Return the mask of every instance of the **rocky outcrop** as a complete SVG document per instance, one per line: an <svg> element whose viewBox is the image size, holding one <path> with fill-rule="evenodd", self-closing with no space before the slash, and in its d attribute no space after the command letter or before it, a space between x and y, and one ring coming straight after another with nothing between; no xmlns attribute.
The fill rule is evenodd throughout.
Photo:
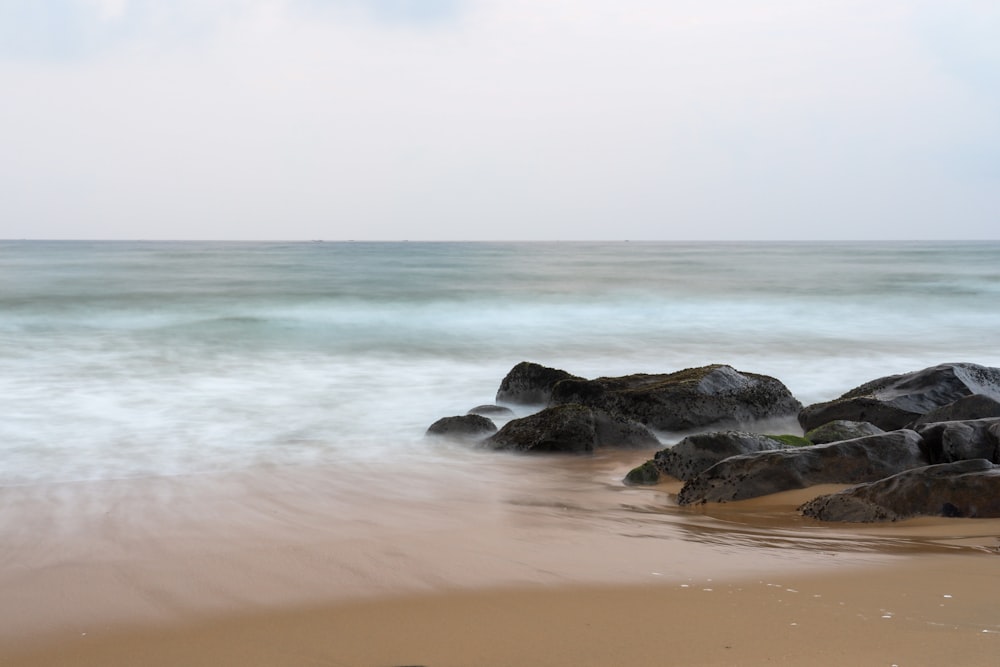
<svg viewBox="0 0 1000 667"><path fill-rule="evenodd" d="M557 405L574 403L584 405L664 431L684 431L716 425L744 425L767 419L779 418L797 414L802 406L779 380L769 376L741 372L727 365L712 365L673 373L655 375L641 374L592 380L564 379L553 385L551 392L551 404Z"/></svg>
<svg viewBox="0 0 1000 667"><path fill-rule="evenodd" d="M880 378L860 386L832 401L810 405L801 411L798 421L807 432L833 420L867 421L887 431L906 427L923 415L966 396L981 394L1000 400L1000 369L968 363L950 363L927 368L916 372Z"/></svg>
<svg viewBox="0 0 1000 667"><path fill-rule="evenodd" d="M917 431L922 436L926 453L930 463L946 463L970 459L987 459L994 463L1000 463L1000 418L991 418L963 421L954 421L926 424L917 427Z"/></svg>
<svg viewBox="0 0 1000 667"><path fill-rule="evenodd" d="M894 521L919 516L972 517L1000 517L1000 467L985 459L972 459L929 466L906 471L872 483L858 485L834 494L821 496L798 508L804 515L826 521L867 522Z"/></svg>
<svg viewBox="0 0 1000 667"><path fill-rule="evenodd" d="M844 420L835 420L811 430L806 433L806 437L815 444L823 444L884 433L884 430L868 422L860 422Z"/></svg>
<svg viewBox="0 0 1000 667"><path fill-rule="evenodd" d="M660 444L652 432L640 424L611 416L598 410L575 404L569 404L548 408L527 417L510 421L494 435L484 441L485 446L493 449L527 452L551 452L588 453L600 448L625 448L656 447Z"/></svg>
<svg viewBox="0 0 1000 667"><path fill-rule="evenodd" d="M974 394L959 399L949 404L931 411L918 418L911 427L915 427L928 423L969 420L985 418L1000 417L1000 401L982 394Z"/></svg>
<svg viewBox="0 0 1000 667"><path fill-rule="evenodd" d="M540 365L536 363L524 361L513 367L503 379L497 392L495 400L499 403L530 405L545 405L549 402L553 386L561 380L577 380L582 379L565 371Z"/></svg>
<svg viewBox="0 0 1000 667"><path fill-rule="evenodd" d="M893 432L826 444L741 455L724 459L687 482L677 497L680 505L708 502L724 502L756 497L782 491L830 483L851 484L874 481L911 468L926 466L928 462L921 448L921 437L913 430L899 430Z"/></svg>
<svg viewBox="0 0 1000 667"><path fill-rule="evenodd" d="M724 431L692 435L685 438L672 447L657 452L653 460L656 467L663 473L684 481L689 480L728 457L765 451L772 451L790 448L785 444L769 436L738 431Z"/></svg>
<svg viewBox="0 0 1000 667"><path fill-rule="evenodd" d="M426 431L426 435L461 440L474 440L484 438L497 432L497 428L491 420L480 415L462 415L442 418L433 423Z"/></svg>

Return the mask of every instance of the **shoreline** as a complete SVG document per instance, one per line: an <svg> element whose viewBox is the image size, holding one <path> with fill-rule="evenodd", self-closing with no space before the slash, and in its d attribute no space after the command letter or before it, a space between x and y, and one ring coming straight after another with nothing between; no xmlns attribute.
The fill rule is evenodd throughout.
<svg viewBox="0 0 1000 667"><path fill-rule="evenodd" d="M956 556L920 556L889 566L876 566L849 573L767 577L745 581L621 586L489 589L395 597L231 615L151 628L115 628L33 645L6 646L4 664L19 667L64 664L116 667L137 664L156 666L240 664L250 667L281 664L365 665L447 667L488 667L519 664L578 667L618 664L777 665L900 665L959 664L975 667L994 664L1000 645L1000 621L993 596L1000 561L987 554Z"/></svg>
<svg viewBox="0 0 1000 667"><path fill-rule="evenodd" d="M654 636L676 624L696 648L672 648L695 664L726 664L726 654L683 652L711 646L719 615L730 617L747 665L773 641L767 630L781 625L789 611L835 627L799 633L833 650L841 624L852 633L885 632L886 620L901 628L899 646L914 644L933 623L952 623L956 631L938 640L958 652L968 641L987 641L994 654L1000 625L992 593L1000 574L997 552L1000 519L925 519L895 525L829 526L795 515L794 508L818 488L721 505L680 509L670 502L676 486L623 487L619 479L649 452L617 452L602 456L551 459L512 456L455 458L445 470L382 466L359 485L355 471L329 467L263 468L213 475L0 488L0 519L5 547L0 559L0 662L13 665L70 664L221 664L228 660L250 665L301 663L394 665L614 664L607 651L615 648L633 664L657 664ZM840 608L816 602L843 591L847 607L879 624L860 623ZM448 653L452 628L464 627L465 648ZM356 629L330 644L330 621ZM539 655L515 654L521 646L538 646ZM803 657L805 648L792 643L788 655ZM894 612L890 620L871 615L881 608ZM273 651L293 645L298 652L282 656ZM522 638L508 646L492 636ZM774 598L787 587L801 594ZM489 655L472 655L478 645Z"/></svg>

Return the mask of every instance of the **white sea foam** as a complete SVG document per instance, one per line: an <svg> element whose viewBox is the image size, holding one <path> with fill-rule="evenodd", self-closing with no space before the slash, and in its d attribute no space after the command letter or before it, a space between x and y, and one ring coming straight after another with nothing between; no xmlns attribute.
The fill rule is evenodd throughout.
<svg viewBox="0 0 1000 667"><path fill-rule="evenodd" d="M0 360L0 484L204 472L252 465L373 460L404 455L436 466L447 453L422 442L423 430L436 419L491 401L503 374L520 360L532 360L587 376L670 371L716 361L781 378L804 403L825 400L874 377L956 360L999 365L1000 244L921 245L503 244L244 244L0 243Z"/></svg>

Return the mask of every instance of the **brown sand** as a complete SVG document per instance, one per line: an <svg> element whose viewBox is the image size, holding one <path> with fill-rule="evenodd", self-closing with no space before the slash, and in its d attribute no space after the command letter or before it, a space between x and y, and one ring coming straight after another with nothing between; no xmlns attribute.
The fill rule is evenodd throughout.
<svg viewBox="0 0 1000 667"><path fill-rule="evenodd" d="M996 554L1000 521L926 519L893 526L824 526L797 516L792 509L816 490L688 510L671 505L672 486L626 489L617 480L642 454L562 461L556 469L516 457L484 471L477 460L449 471L380 470L363 485L342 470L261 470L229 475L0 489L0 519L5 547L0 555L0 664L5 665L580 665L740 664L993 665L1000 652L1000 561Z"/></svg>
<svg viewBox="0 0 1000 667"><path fill-rule="evenodd" d="M692 665L995 665L1000 654L1000 605L996 600L998 570L992 557L940 557L841 577L818 576L738 583L554 590L513 590L412 597L239 616L174 628L81 635L27 655L12 655L2 664L23 666L60 665L128 666L225 665L425 665L429 667L528 665L562 667L683 664Z"/></svg>

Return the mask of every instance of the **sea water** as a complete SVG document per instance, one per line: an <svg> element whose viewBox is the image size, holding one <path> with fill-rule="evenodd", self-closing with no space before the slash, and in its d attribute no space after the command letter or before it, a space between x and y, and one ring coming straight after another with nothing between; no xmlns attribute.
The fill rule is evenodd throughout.
<svg viewBox="0 0 1000 667"><path fill-rule="evenodd" d="M587 376L667 372L716 362L777 377L804 403L828 400L869 379L959 360L1000 367L1000 243L394 243L62 242L0 241L0 485L196 474L273 465L347 465L358 462L394 460L430 470L458 454L422 437L431 422L493 401L499 382L512 366L525 359Z"/></svg>

